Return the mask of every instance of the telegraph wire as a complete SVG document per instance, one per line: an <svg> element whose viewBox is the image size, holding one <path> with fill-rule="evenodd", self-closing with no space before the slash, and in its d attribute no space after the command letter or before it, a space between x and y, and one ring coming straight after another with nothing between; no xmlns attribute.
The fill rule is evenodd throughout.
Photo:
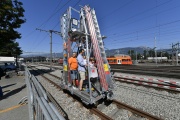
<svg viewBox="0 0 180 120"><path fill-rule="evenodd" d="M162 33L158 36L166 35L169 36L169 34L171 34L175 33L180 32L180 30L178 31L177 29L176 31L170 32L166 33L168 32ZM152 37L154 33L149 33L151 34L140 35L142 36L138 35L138 39L144 37L144 36L147 37L147 36ZM125 39L134 39L132 38L136 39L137 38L137 34L136 36L133 36L125 38L120 38L124 40ZM117 41L121 39L114 39L116 40L106 41L108 42L115 43L113 42L119 43Z"/></svg>
<svg viewBox="0 0 180 120"><path fill-rule="evenodd" d="M35 31L36 30L32 30L31 32L24 37L24 39L28 37L34 33ZM58 4L54 10L54 11L58 8L62 1L63 0L60 0ZM51 16L46 20L50 19L50 18L52 15ZM43 25L42 23L41 27Z"/></svg>
<svg viewBox="0 0 180 120"><path fill-rule="evenodd" d="M34 50L47 38L48 34L47 34L42 38L44 39L42 39L37 43L35 47L33 47L33 51Z"/></svg>
<svg viewBox="0 0 180 120"><path fill-rule="evenodd" d="M167 29L161 27L162 30L161 31L160 33L168 32L173 30L177 30L178 29L179 30L180 28L179 28L180 26L178 26L176 25L176 26L172 26L172 28L171 27L168 27L168 30ZM113 38L114 39L114 38L119 38L119 36L115 36L115 37L112 36L107 38ZM150 34L154 34L154 30L153 33L150 33ZM150 32L152 32L151 30ZM139 32L138 33L140 35ZM122 37L121 35L120 37ZM142 32L141 35L142 35ZM174 27L175 27L175 28ZM170 28L171 28L171 29ZM135 34L135 33L134 33ZM149 34L149 33L148 33ZM133 35L133 34L132 35ZM144 35L144 34L143 34ZM145 35L146 35L146 34Z"/></svg>
<svg viewBox="0 0 180 120"><path fill-rule="evenodd" d="M180 20L176 20L174 21L173 21L162 24L155 26L157 25L154 26L145 28L141 30L137 30L133 32L128 33L120 35L120 36L124 36L137 33L138 32L140 32L152 29L154 28L163 26L175 23L180 22Z"/></svg>
<svg viewBox="0 0 180 120"><path fill-rule="evenodd" d="M172 1L173 0L169 0L161 4L155 6L146 10L141 12L126 19L120 22L118 22L114 24L104 28L101 28L104 30L108 28L108 29L111 28L111 27L123 22L124 22L130 19L145 13L149 11L159 7Z"/></svg>
<svg viewBox="0 0 180 120"><path fill-rule="evenodd" d="M135 1L136 0L131 0L129 1L123 5L109 13L104 16L97 21L100 21L109 15L109 16L113 15L114 12L119 10L126 6Z"/></svg>
<svg viewBox="0 0 180 120"><path fill-rule="evenodd" d="M160 12L153 15L147 16L143 18L133 21L133 22L122 25L121 26L121 27L127 25L134 23L138 21L139 22L141 20L143 20L149 17L151 17L157 14L159 14L170 10L174 9L178 7L180 7L179 4L178 6L172 7L172 8L161 11ZM116 27L118 26L113 26ZM117 33L112 33L115 34Z"/></svg>
<svg viewBox="0 0 180 120"><path fill-rule="evenodd" d="M56 28L59 23L60 25L60 21L58 21L54 27L51 29L54 30ZM76 3L73 7L75 7L83 0L80 0L77 2Z"/></svg>
<svg viewBox="0 0 180 120"><path fill-rule="evenodd" d="M44 22L37 28L40 28L41 27L46 23L56 14L64 7L72 0L68 0L64 5L53 14Z"/></svg>
<svg viewBox="0 0 180 120"><path fill-rule="evenodd" d="M115 42L111 41L111 44L117 44L118 45L117 43L127 43L127 42L141 41L142 42L143 39L148 38L152 40L154 36L153 35L147 35L145 37L142 37L142 36L138 37L138 39L136 39L137 38L137 36L134 36L134 37L128 38L128 39L126 38L127 40L124 39L124 38L121 39L122 40L122 39L126 41L114 41ZM172 32L168 34L161 34L160 36L162 36L163 35L163 38L164 38L164 36L172 36L172 35L179 35L180 31L175 31L175 32ZM105 44L108 44L108 42L105 43ZM146 43L147 41L145 41ZM161 41L161 40L158 40ZM148 40L146 39L146 40ZM167 38L167 37L166 37ZM120 39L119 39L120 40Z"/></svg>

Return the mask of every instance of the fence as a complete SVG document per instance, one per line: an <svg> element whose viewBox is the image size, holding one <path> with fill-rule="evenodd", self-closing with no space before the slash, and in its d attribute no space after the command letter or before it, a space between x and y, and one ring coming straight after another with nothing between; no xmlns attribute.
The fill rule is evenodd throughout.
<svg viewBox="0 0 180 120"><path fill-rule="evenodd" d="M39 82L35 77L35 76L31 74L27 68L26 66L25 69L25 73L26 83L28 90L28 102L29 116L29 120L65 120L65 119L60 113L57 108L56 108L52 102L48 101L49 100L46 92L42 86Z"/></svg>

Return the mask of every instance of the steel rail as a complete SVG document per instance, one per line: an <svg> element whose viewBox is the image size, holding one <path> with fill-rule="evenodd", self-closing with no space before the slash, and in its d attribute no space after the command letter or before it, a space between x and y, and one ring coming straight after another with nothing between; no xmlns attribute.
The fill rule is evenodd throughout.
<svg viewBox="0 0 180 120"><path fill-rule="evenodd" d="M143 111L136 108L132 107L128 105L118 101L114 99L113 102L115 104L120 108L123 108L128 110L131 111L131 112L141 116L149 119L150 120L164 120L160 118L156 116L155 116Z"/></svg>
<svg viewBox="0 0 180 120"><path fill-rule="evenodd" d="M128 73L135 74L139 74L143 75L141 74L147 75L151 75L152 76L153 75L163 77L161 76L165 77L176 78L180 78L180 74L178 73L173 73L159 72L152 71L138 70L132 70L118 69L111 69L112 72L119 72Z"/></svg>
<svg viewBox="0 0 180 120"><path fill-rule="evenodd" d="M118 101L114 99L114 100L111 102L115 104L120 108L121 108L131 111L131 112L141 116L149 119L150 120L164 120L160 118L156 116L155 116L143 111L128 105ZM90 111L91 112L99 117L103 120L114 120L97 109L95 108L91 108ZM50 80L48 80L50 79L42 75L42 77L43 77L47 80L52 84L58 88L62 90L62 88L54 82ZM54 77L56 76L49 73L46 73L53 76ZM58 76L55 77L59 78Z"/></svg>
<svg viewBox="0 0 180 120"><path fill-rule="evenodd" d="M119 66L121 65L117 66L119 65L113 66L115 65L111 66L111 71L114 72L120 72L127 73L136 74L145 75L149 75L153 76L151 75L157 76L171 78L180 78L180 73L179 75L178 70L173 70L171 69L167 71L157 70L160 69L160 68L155 69L154 67L150 66L142 66L144 67L138 66ZM59 69L61 68L55 67L52 68ZM168 68L175 68L172 66L170 67ZM46 65L48 68L49 66ZM40 65L43 66L44 66L44 65ZM163 67L162 69L164 69Z"/></svg>
<svg viewBox="0 0 180 120"><path fill-rule="evenodd" d="M103 120L114 120L97 109L96 108L92 108L91 110L90 108L90 112L91 112L99 117Z"/></svg>
<svg viewBox="0 0 180 120"><path fill-rule="evenodd" d="M91 107L90 112L96 115L103 120L113 120L113 119L103 113L96 108L92 108ZM52 84L59 89L62 90L62 89L59 85L52 81L48 78L43 75L41 75L42 77ZM59 77L49 73L46 73L54 77L59 78ZM37 69L37 68L36 67L36 69ZM36 72L37 72L37 71L36 70Z"/></svg>
<svg viewBox="0 0 180 120"><path fill-rule="evenodd" d="M160 89L174 92L179 93L180 91L175 89L170 89L156 86L153 86L146 84L147 85L138 83L127 81L122 81L118 79L113 79L116 81L128 83L133 84L141 85L142 86L146 86L154 88L156 88ZM147 81L147 83L148 83L148 82Z"/></svg>

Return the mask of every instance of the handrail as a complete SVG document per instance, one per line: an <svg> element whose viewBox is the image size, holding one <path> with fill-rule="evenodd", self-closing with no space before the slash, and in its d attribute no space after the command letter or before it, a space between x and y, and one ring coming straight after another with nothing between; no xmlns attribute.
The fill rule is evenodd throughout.
<svg viewBox="0 0 180 120"><path fill-rule="evenodd" d="M28 93L28 100L29 116L29 120L65 120L65 118L59 113L57 108L54 106L52 102L48 101L49 99L47 94L43 87L36 77L30 73L26 66L25 67L25 77Z"/></svg>

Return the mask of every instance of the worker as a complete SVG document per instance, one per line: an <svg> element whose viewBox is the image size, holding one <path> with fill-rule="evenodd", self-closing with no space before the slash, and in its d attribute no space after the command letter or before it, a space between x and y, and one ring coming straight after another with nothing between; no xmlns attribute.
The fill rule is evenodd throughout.
<svg viewBox="0 0 180 120"><path fill-rule="evenodd" d="M82 90L83 81L85 80L85 71L86 73L85 67L88 65L84 63L84 60L83 55L85 51L83 50L85 49L80 49L79 51L79 55L77 57L78 65L78 69L80 76L79 90Z"/></svg>
<svg viewBox="0 0 180 120"><path fill-rule="evenodd" d="M73 89L77 89L77 87L75 83L75 81L77 78L77 73L78 63L76 57L77 56L75 52L74 52L71 58L70 57L68 61L70 70L71 78L71 83L70 87L73 83Z"/></svg>

